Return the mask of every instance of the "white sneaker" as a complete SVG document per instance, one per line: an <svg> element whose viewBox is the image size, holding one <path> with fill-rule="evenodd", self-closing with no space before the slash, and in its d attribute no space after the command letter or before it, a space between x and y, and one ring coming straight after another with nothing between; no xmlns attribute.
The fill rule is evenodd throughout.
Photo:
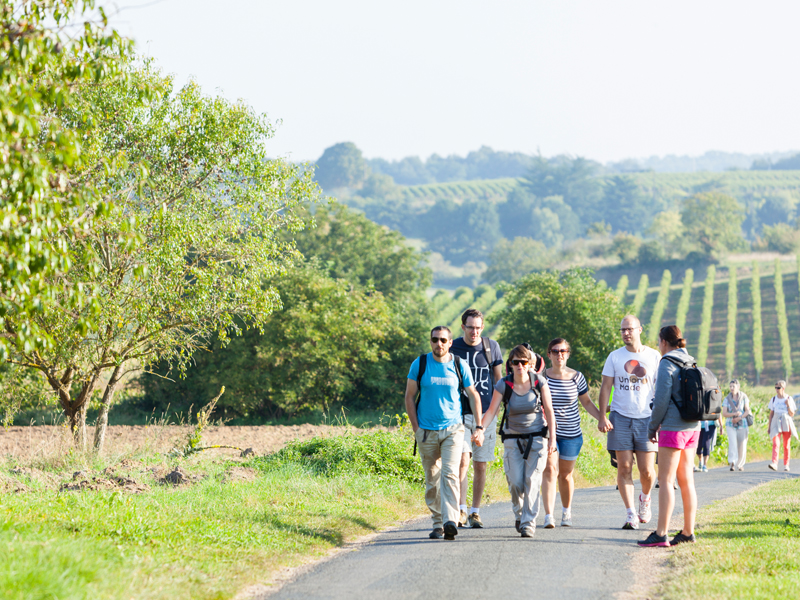
<svg viewBox="0 0 800 600"><path fill-rule="evenodd" d="M777 464L776 462L772 462L768 464L768 468L772 470L777 471Z"/></svg>
<svg viewBox="0 0 800 600"><path fill-rule="evenodd" d="M628 514L626 521L622 528L623 529L631 530L635 530L639 528L639 522L638 518L636 514Z"/></svg>
<svg viewBox="0 0 800 600"><path fill-rule="evenodd" d="M562 515L561 526L564 527L572 527L571 513L565 511Z"/></svg>
<svg viewBox="0 0 800 600"><path fill-rule="evenodd" d="M547 529L551 529L555 527L553 515L549 514L545 515L544 524L544 528Z"/></svg>
<svg viewBox="0 0 800 600"><path fill-rule="evenodd" d="M789 472L790 470L789 464L784 464L784 470L785 472Z"/></svg>
<svg viewBox="0 0 800 600"><path fill-rule="evenodd" d="M650 499L644 500L642 495L640 493L639 498L639 502L638 517L641 523L648 523L651 518L651 511L650 507L651 501Z"/></svg>

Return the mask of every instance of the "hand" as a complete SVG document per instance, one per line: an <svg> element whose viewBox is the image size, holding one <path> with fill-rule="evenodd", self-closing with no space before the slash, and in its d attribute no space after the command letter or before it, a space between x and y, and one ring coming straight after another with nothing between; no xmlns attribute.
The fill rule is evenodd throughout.
<svg viewBox="0 0 800 600"><path fill-rule="evenodd" d="M656 432L649 438L650 442L654 443L652 444L657 444L658 442L658 432Z"/></svg>
<svg viewBox="0 0 800 600"><path fill-rule="evenodd" d="M555 437L553 437L548 439L548 455L553 454L558 451L557 450L557 443Z"/></svg>
<svg viewBox="0 0 800 600"><path fill-rule="evenodd" d="M604 433L613 430L613 426L610 421L606 416L602 415L598 421L598 430Z"/></svg>
<svg viewBox="0 0 800 600"><path fill-rule="evenodd" d="M476 429L473 434L471 440L480 447L482 447L484 439L484 435L483 430Z"/></svg>

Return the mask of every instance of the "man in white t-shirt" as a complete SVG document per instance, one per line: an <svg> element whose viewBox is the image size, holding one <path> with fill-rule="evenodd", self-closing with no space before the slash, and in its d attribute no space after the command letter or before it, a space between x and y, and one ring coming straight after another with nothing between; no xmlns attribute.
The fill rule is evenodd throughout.
<svg viewBox="0 0 800 600"><path fill-rule="evenodd" d="M629 315L622 320L620 330L624 347L614 351L609 355L603 368L599 404L601 418L598 423L598 430L608 433L607 450L616 452L618 467L617 478L618 488L627 512L626 521L622 529L638 529L639 522L646 523L651 519L650 492L655 481L655 469L654 464L657 445L651 442L647 434L655 392L657 369L661 357L657 351L641 344L642 327L637 317ZM634 486L632 476L634 453L639 471L642 491L639 497L638 515L634 510ZM606 412L612 389L614 398L608 418Z"/></svg>

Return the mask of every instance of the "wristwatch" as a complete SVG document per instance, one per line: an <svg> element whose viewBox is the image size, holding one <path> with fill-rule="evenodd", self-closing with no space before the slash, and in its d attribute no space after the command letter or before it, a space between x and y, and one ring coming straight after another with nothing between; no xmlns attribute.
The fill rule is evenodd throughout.
<svg viewBox="0 0 800 600"><path fill-rule="evenodd" d="M485 430L483 429L485 428L481 425L478 425L474 427L476 428L475 429Z"/></svg>

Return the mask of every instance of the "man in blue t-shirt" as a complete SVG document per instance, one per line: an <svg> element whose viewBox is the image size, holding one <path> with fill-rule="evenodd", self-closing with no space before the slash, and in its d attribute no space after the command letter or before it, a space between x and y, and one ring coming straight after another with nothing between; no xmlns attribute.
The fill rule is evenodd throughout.
<svg viewBox="0 0 800 600"><path fill-rule="evenodd" d="M466 362L470 369L476 390L481 398L482 414L487 411L491 402L494 384L502 378L502 354L497 341L482 337L484 325L483 313L471 307L462 314L461 325L464 335L454 340L450 352ZM465 428L465 436L460 467L460 513L458 525L463 528L467 523L474 528L483 528L479 513L482 496L485 486L487 464L494 460L496 437L496 419L489 423L484 423L484 442L482 446L478 446L471 441L475 423L472 415L466 415L464 420ZM470 458L472 458L474 471L472 505L468 510L467 504L468 476Z"/></svg>
<svg viewBox="0 0 800 600"><path fill-rule="evenodd" d="M432 515L433 529L429 538L454 540L458 532L457 523L459 516L459 467L464 439L464 431L459 384L455 358L449 351L452 344L452 337L449 328L440 325L431 331L431 352L425 356L425 367L418 387L417 381L420 371L420 357L413 362L409 372L405 394L405 406L417 443L423 467L425 471L426 503ZM470 369L462 362L460 368L463 384L468 396L475 423L475 442L480 446L483 441L481 400L473 384ZM418 408L415 401L419 388L420 398Z"/></svg>

